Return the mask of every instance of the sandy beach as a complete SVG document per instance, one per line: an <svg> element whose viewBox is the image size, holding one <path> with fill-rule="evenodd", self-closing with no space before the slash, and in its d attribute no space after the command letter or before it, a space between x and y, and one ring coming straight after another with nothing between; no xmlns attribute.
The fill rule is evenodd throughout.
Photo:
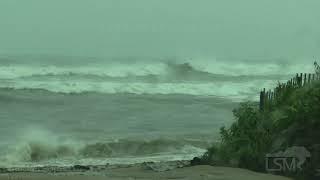
<svg viewBox="0 0 320 180"><path fill-rule="evenodd" d="M117 180L127 180L150 179L166 179L197 180L243 180L289 180L289 178L283 177L267 174L258 173L251 171L243 169L223 167L207 166L193 166L173 169L169 170L165 169L157 171L156 169L152 169L144 164L138 164L140 165L127 166L119 167L111 167L103 169L88 170L84 170L84 169L71 172L47 172L43 171L31 172L18 172L2 173L0 176L0 180L40 180L44 179L53 180L100 180L104 179Z"/></svg>

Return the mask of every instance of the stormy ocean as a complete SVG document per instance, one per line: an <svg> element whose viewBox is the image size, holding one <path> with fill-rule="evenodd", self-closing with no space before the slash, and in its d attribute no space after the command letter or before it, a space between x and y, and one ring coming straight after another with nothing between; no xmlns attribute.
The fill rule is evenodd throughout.
<svg viewBox="0 0 320 180"><path fill-rule="evenodd" d="M272 61L261 61L239 60L235 61L206 59L164 58L111 58L69 57L40 55L36 56L28 55L15 56L1 56L0 63L0 167L57 165L61 166L79 164L87 165L112 164L127 164L150 161L189 160L204 153L207 147L219 139L219 127L230 125L233 121L232 109L241 101L252 100L257 100L259 92L262 87L274 87L278 81L285 81L296 72L304 71L299 64L286 62Z"/></svg>

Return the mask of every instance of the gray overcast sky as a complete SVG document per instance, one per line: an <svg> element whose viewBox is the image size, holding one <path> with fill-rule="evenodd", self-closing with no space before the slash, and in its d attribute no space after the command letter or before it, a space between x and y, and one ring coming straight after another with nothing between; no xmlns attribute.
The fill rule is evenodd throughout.
<svg viewBox="0 0 320 180"><path fill-rule="evenodd" d="M0 53L42 53L72 55L97 56L185 56L192 57L196 56L215 57L239 57L243 58L250 57L305 57L320 56L320 0L13 0L0 0Z"/></svg>

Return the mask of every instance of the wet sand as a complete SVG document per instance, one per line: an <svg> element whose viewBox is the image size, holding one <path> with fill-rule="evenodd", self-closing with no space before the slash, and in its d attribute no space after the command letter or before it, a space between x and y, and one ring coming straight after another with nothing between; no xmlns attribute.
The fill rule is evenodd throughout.
<svg viewBox="0 0 320 180"><path fill-rule="evenodd" d="M173 169L173 170L159 172L140 166L133 166L131 167L121 167L117 168L107 169L97 172L74 172L52 173L16 172L18 173L2 174L0 176L0 180L41 180L45 179L50 180L102 180L106 179L111 180L144 180L153 179L164 180L168 179L195 180L251 180L289 180L289 178L283 177L267 174L263 174L254 172L247 170L235 168L220 167L210 166L196 166Z"/></svg>

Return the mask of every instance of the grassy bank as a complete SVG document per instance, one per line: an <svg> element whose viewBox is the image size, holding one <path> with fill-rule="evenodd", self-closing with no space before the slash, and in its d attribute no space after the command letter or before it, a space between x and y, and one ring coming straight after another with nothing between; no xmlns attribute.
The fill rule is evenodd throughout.
<svg viewBox="0 0 320 180"><path fill-rule="evenodd" d="M233 111L236 121L229 128L222 127L220 132L221 136L221 143L210 148L206 154L201 159L200 163L245 168L256 171L262 172L266 172L265 158L266 154L282 151L294 146L301 146L306 148L311 154L311 158L303 167L303 171L289 172L280 172L278 174L290 176L300 179L310 179L315 178L316 169L320 167L320 82L315 82L311 84L298 89L293 89L288 91L277 99L271 107L266 110L260 110L258 104L253 102L242 103L239 108Z"/></svg>

